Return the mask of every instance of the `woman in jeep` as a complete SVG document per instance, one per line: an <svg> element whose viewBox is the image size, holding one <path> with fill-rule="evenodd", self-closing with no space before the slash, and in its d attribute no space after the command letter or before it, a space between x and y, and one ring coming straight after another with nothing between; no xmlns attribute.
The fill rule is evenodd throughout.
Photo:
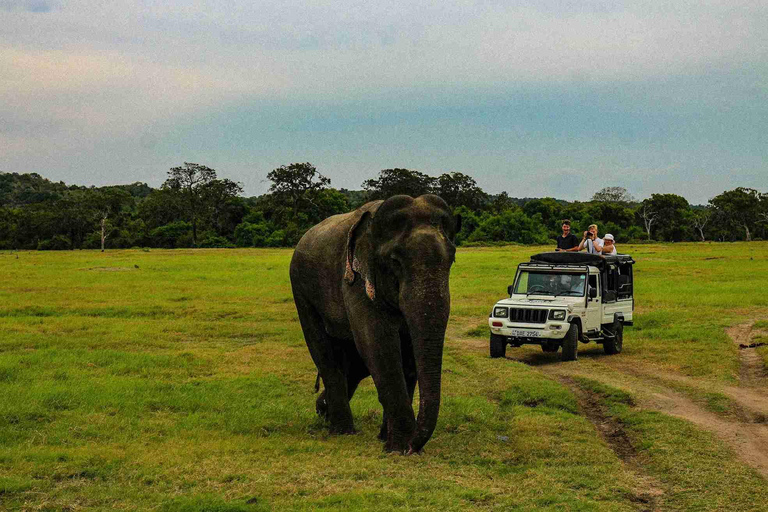
<svg viewBox="0 0 768 512"><path fill-rule="evenodd" d="M614 243L614 238L612 234L606 234L604 238L604 243L602 251L602 255L616 255L617 253L616 247Z"/></svg>

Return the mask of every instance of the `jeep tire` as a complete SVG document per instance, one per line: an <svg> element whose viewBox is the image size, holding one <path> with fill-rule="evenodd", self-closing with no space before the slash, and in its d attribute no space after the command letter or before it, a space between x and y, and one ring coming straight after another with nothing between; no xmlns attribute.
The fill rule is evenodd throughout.
<svg viewBox="0 0 768 512"><path fill-rule="evenodd" d="M604 352L609 355L613 355L621 353L623 346L623 325L622 321L616 318L610 329L614 335L612 338L605 337L603 343Z"/></svg>
<svg viewBox="0 0 768 512"><path fill-rule="evenodd" d="M578 357L579 327L576 323L571 323L568 331L562 343L561 361L576 361Z"/></svg>
<svg viewBox="0 0 768 512"><path fill-rule="evenodd" d="M496 358L505 357L506 345L506 340L504 336L494 334L490 334L490 358Z"/></svg>

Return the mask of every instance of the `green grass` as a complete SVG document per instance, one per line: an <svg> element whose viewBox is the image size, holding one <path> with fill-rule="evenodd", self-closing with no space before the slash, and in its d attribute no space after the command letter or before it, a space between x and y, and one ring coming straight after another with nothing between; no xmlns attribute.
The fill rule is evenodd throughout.
<svg viewBox="0 0 768 512"><path fill-rule="evenodd" d="M465 342L487 337L486 318L493 303L503 296L518 264L538 248L514 247L460 249L452 275L452 314L444 359L443 401L438 426L423 455L407 457L384 454L376 438L382 413L370 378L351 401L359 435L332 437L314 413L315 369L304 343L291 295L287 269L291 250L229 250L26 252L0 255L0 510L116 509L197 510L398 510L402 509L637 510L632 476L579 410L574 394L530 365L491 359ZM636 257L636 325L626 330L624 359L722 384L738 379L739 354L723 328L749 319L768 318L768 301L761 287L768 277L768 243L698 244L623 246ZM648 458L648 470L669 489L664 499L669 509L712 509L712 504L730 504L729 510L750 510L748 503L768 502L764 481L741 465L718 441L680 420L638 409L608 393L606 399ZM714 470L716 460L722 461L733 481ZM711 407L723 406L715 395Z"/></svg>

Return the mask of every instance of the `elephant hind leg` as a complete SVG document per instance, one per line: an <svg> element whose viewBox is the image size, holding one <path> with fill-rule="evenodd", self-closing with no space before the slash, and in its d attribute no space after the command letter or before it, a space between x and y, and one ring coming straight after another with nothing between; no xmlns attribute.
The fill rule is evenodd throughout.
<svg viewBox="0 0 768 512"><path fill-rule="evenodd" d="M341 361L337 356L337 361L341 364L347 377L347 392L348 400L351 400L360 382L371 374L370 373L357 352L353 344L344 342L343 340L335 340L336 346L346 346L342 356ZM328 419L328 406L326 398L326 390L323 390L316 401L316 413L324 419Z"/></svg>
<svg viewBox="0 0 768 512"><path fill-rule="evenodd" d="M316 402L317 413L329 420L331 433L355 433L351 410L349 404L347 379L343 359L338 358L339 350L338 341L328 335L325 330L322 318L312 305L299 294L293 293L302 328L309 351L321 377L325 389Z"/></svg>

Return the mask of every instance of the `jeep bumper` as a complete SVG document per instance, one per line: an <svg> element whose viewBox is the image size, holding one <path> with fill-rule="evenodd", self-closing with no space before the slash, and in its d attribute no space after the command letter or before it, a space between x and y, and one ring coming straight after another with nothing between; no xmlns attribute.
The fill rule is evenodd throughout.
<svg viewBox="0 0 768 512"><path fill-rule="evenodd" d="M562 340L566 335L571 324L566 321L548 321L544 324L527 324L513 323L497 318L489 318L489 326L492 334L503 336L507 338L509 342L518 344L527 343L540 344L548 340Z"/></svg>

